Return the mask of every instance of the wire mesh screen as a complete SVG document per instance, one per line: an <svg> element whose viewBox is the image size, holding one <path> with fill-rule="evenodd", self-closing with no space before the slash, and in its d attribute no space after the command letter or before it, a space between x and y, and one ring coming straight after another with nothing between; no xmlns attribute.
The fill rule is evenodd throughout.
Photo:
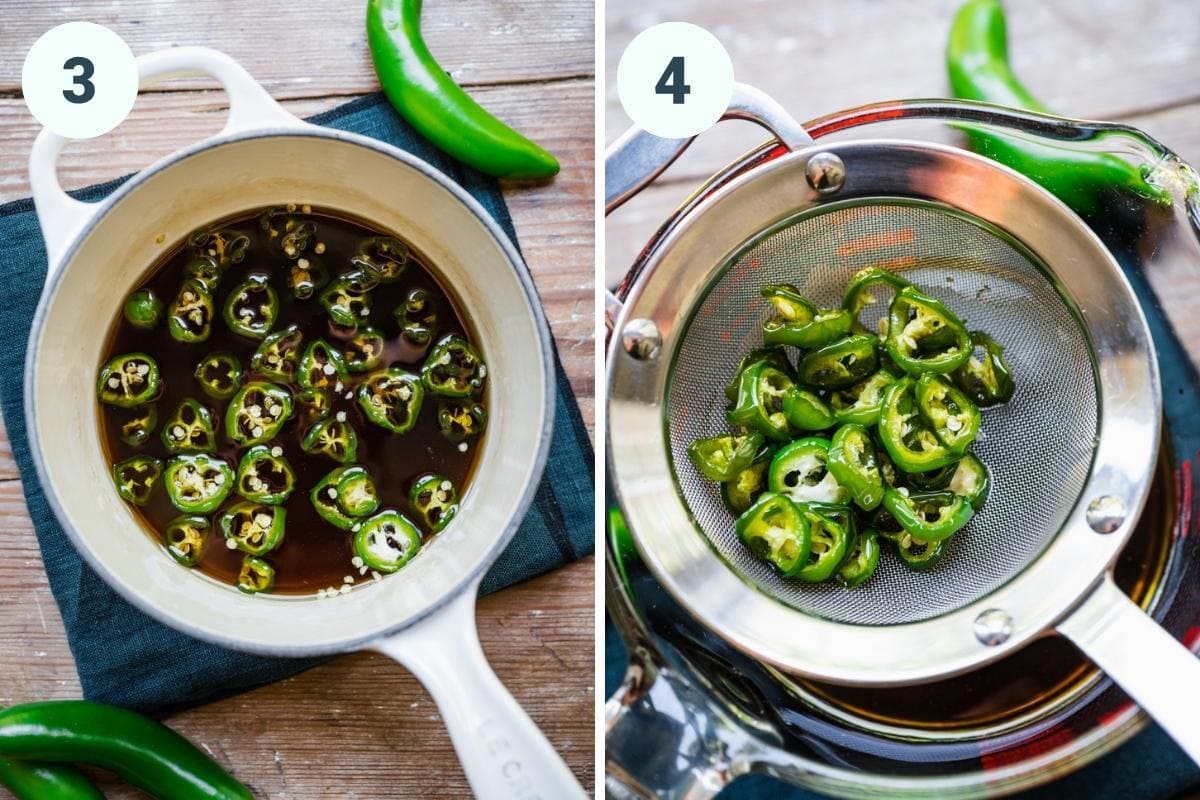
<svg viewBox="0 0 1200 800"><path fill-rule="evenodd" d="M871 625L897 624L930 618L952 611L998 588L1028 564L1056 534L1078 498L1090 468L1098 426L1098 402L1091 348L1073 313L1047 275L1019 249L981 225L933 204L878 203L841 208L807 216L766 236L740 257L700 302L677 349L667 396L669 440L679 488L699 527L734 569L782 602L804 612L841 622ZM766 284L788 282L821 307L837 306L851 274L869 265L880 265L899 273L948 306L973 330L983 329L1005 346L1018 390L1009 404L983 410L983 425L973 449L991 469L992 487L986 506L950 542L942 562L930 572L908 570L887 546L874 578L856 589L784 578L749 553L734 533L734 517L722 503L718 486L696 472L685 451L693 440L727 431L723 391L746 351L761 345L761 325L770 312L758 292ZM881 289L862 318L873 327L886 312L891 292Z"/></svg>

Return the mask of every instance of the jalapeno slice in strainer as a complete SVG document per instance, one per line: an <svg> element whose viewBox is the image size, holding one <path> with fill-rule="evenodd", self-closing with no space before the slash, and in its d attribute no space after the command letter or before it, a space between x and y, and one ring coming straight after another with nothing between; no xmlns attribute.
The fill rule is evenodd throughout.
<svg viewBox="0 0 1200 800"><path fill-rule="evenodd" d="M884 395L888 387L897 380L887 369L879 369L866 379L850 386L834 390L829 393L828 403L832 411L835 421L840 424L852 423L864 426L874 426L879 420L882 410Z"/></svg>
<svg viewBox="0 0 1200 800"><path fill-rule="evenodd" d="M243 383L243 372L240 362L234 355L224 352L214 352L204 357L198 362L194 375L205 394L215 399L229 399Z"/></svg>
<svg viewBox="0 0 1200 800"><path fill-rule="evenodd" d="M458 491L450 480L438 474L429 474L418 479L411 488L409 494L410 502L420 515L426 526L432 533L441 532L455 517L459 509Z"/></svg>
<svg viewBox="0 0 1200 800"><path fill-rule="evenodd" d="M381 332L369 326L359 328L345 343L343 356L346 369L351 373L365 373L376 369L382 364L385 345L385 340Z"/></svg>
<svg viewBox="0 0 1200 800"><path fill-rule="evenodd" d="M972 353L969 359L953 373L953 379L959 388L982 408L1009 401L1015 392L1015 385L1011 369L1004 356L1004 348L987 334L981 331L971 331Z"/></svg>
<svg viewBox="0 0 1200 800"><path fill-rule="evenodd" d="M197 515L181 515L168 523L163 533L164 543L170 555L183 566L192 567L197 565L205 554L211 534L211 525L206 517Z"/></svg>
<svg viewBox="0 0 1200 800"><path fill-rule="evenodd" d="M414 288L407 293L404 303L395 309L394 315L404 338L415 345L424 347L430 343L437 330L439 310L437 302L433 295L424 289Z"/></svg>
<svg viewBox="0 0 1200 800"><path fill-rule="evenodd" d="M345 464L355 461L357 452L358 440L355 430L344 418L344 412L339 412L339 418L330 418L316 422L309 429L302 440L301 447L307 453L324 455L338 463Z"/></svg>
<svg viewBox="0 0 1200 800"><path fill-rule="evenodd" d="M953 462L958 457L941 442L920 415L915 394L916 380L906 376L890 386L884 397L883 409L878 426L879 437L894 464L905 473L924 473L939 469Z"/></svg>
<svg viewBox="0 0 1200 800"><path fill-rule="evenodd" d="M292 380L297 369L303 335L296 324L267 335L252 355L250 361L251 370L275 381L288 382Z"/></svg>
<svg viewBox="0 0 1200 800"><path fill-rule="evenodd" d="M971 355L971 339L961 321L940 302L909 286L899 290L893 300L889 310L885 347L892 360L910 375L928 372L945 373L954 371L964 364Z"/></svg>
<svg viewBox="0 0 1200 800"><path fill-rule="evenodd" d="M274 550L282 543L285 534L286 508L252 501L244 500L234 504L219 515L217 524L229 549L236 549L253 556L261 556Z"/></svg>
<svg viewBox="0 0 1200 800"><path fill-rule="evenodd" d="M370 314L371 307L368 291L354 280L341 276L331 282L320 294L320 302L334 322L343 326L356 326L365 320Z"/></svg>
<svg viewBox="0 0 1200 800"><path fill-rule="evenodd" d="M145 330L149 330L155 328L161 320L164 308L164 302L150 289L146 288L134 291L127 298L123 307L123 315L127 322L134 327Z"/></svg>
<svg viewBox="0 0 1200 800"><path fill-rule="evenodd" d="M480 404L468 398L443 398L438 401L437 416L439 430L446 439L453 443L457 444L480 435L486 427L487 415L485 408Z"/></svg>
<svg viewBox="0 0 1200 800"><path fill-rule="evenodd" d="M176 508L187 514L206 514L212 512L222 504L232 491L234 482L234 472L225 461L217 457L202 453L177 456L169 461L164 472L164 483L169 499Z"/></svg>
<svg viewBox="0 0 1200 800"><path fill-rule="evenodd" d="M850 500L850 492L839 483L827 466L831 441L820 437L808 437L793 442L781 448L773 457L768 475L768 488L773 492L786 495L796 503L820 502L842 505Z"/></svg>
<svg viewBox="0 0 1200 800"><path fill-rule="evenodd" d="M946 487L955 494L964 498L975 511L979 511L986 502L990 489L990 474L983 462L972 453L967 453L956 465Z"/></svg>
<svg viewBox="0 0 1200 800"><path fill-rule="evenodd" d="M225 416L226 436L237 445L246 446L267 442L276 436L290 417L293 409L292 396L286 388L275 384L263 382L250 382L241 388L230 401Z"/></svg>
<svg viewBox="0 0 1200 800"><path fill-rule="evenodd" d="M870 334L854 334L812 351L805 355L798 366L797 373L801 382L809 386L825 389L835 389L855 384L874 373L878 365L877 345L878 338Z"/></svg>
<svg viewBox="0 0 1200 800"><path fill-rule="evenodd" d="M463 338L456 334L450 334L439 341L431 351L422 367L422 380L427 388L437 394L450 397L467 397L480 391L486 378L487 370L478 352Z"/></svg>
<svg viewBox="0 0 1200 800"><path fill-rule="evenodd" d="M894 541L901 562L907 567L915 571L927 571L933 569L943 558L948 540L936 541L931 541L915 538L910 534L904 533Z"/></svg>
<svg viewBox="0 0 1200 800"><path fill-rule="evenodd" d="M775 315L763 324L763 340L766 345L786 344L805 349L823 346L839 339L850 332L852 318L848 312L842 309L818 309L800 295L796 287L786 284L765 286L761 292L763 297L769 301L775 310Z"/></svg>
<svg viewBox="0 0 1200 800"><path fill-rule="evenodd" d="M883 504L904 530L913 537L923 541L937 542L948 538L969 522L974 510L964 497L948 492L932 492L914 493L902 488L885 490Z"/></svg>
<svg viewBox="0 0 1200 800"><path fill-rule="evenodd" d="M879 266L870 266L860 270L851 278L843 297L842 307L850 314L855 323L859 323L858 317L866 306L874 304L877 300L871 290L873 286L886 285L897 291L911 285L906 279Z"/></svg>
<svg viewBox="0 0 1200 800"><path fill-rule="evenodd" d="M139 447L147 442L157 426L158 417L156 404L149 404L134 409L131 416L121 423L120 430L120 437L123 442L135 447Z"/></svg>
<svg viewBox="0 0 1200 800"><path fill-rule="evenodd" d="M331 390L338 393L343 390L348 377L347 367L340 353L323 339L318 339L306 345L297 368L297 382L304 390Z"/></svg>
<svg viewBox="0 0 1200 800"><path fill-rule="evenodd" d="M831 577L845 559L853 544L854 532L850 524L837 520L829 513L822 513L812 506L802 506L801 510L808 522L811 533L808 557L803 566L794 574L802 580L815 583L823 581Z"/></svg>
<svg viewBox="0 0 1200 800"><path fill-rule="evenodd" d="M798 390L792 380L783 372L766 363L758 363L747 368L740 375L737 398L733 407L727 411L726 418L730 424L752 429L771 439L787 441L793 433L788 416L784 412L786 398Z"/></svg>
<svg viewBox="0 0 1200 800"><path fill-rule="evenodd" d="M766 489L768 468L770 463L771 450L764 450L759 460L740 471L731 479L721 483L722 497L727 507L733 512L740 515L748 509Z"/></svg>
<svg viewBox="0 0 1200 800"><path fill-rule="evenodd" d="M407 433L415 426L424 396L424 391L420 378L397 367L391 367L368 376L358 389L358 402L368 420L391 432L399 434Z"/></svg>
<svg viewBox="0 0 1200 800"><path fill-rule="evenodd" d="M216 448L216 436L212 414L208 408L193 398L185 398L169 417L165 418L161 432L161 439L168 452L174 454L208 452L214 452Z"/></svg>
<svg viewBox="0 0 1200 800"><path fill-rule="evenodd" d="M119 462L113 466L113 479L118 493L124 500L139 506L145 505L149 500L155 486L163 473L163 464L159 459L146 455L138 454Z"/></svg>
<svg viewBox="0 0 1200 800"><path fill-rule="evenodd" d="M837 430L831 442L827 460L827 468L840 485L849 491L856 505L867 511L874 510L883 499L884 484L876 456L875 448L865 427L851 424L843 426Z"/></svg>
<svg viewBox="0 0 1200 800"><path fill-rule="evenodd" d="M150 402L158 397L162 388L158 364L154 359L145 353L136 352L113 357L100 371L97 383L97 396L102 403L122 408L131 408Z"/></svg>
<svg viewBox="0 0 1200 800"><path fill-rule="evenodd" d="M956 455L962 455L978 435L981 422L980 410L958 388L940 376L926 373L917 380L915 394L920 415L930 427L939 442Z"/></svg>
<svg viewBox="0 0 1200 800"><path fill-rule="evenodd" d="M206 341L210 337L212 321L215 314L215 305L210 289L202 282L194 278L184 280L168 311L168 331L175 340L187 344Z"/></svg>
<svg viewBox="0 0 1200 800"><path fill-rule="evenodd" d="M839 583L846 588L855 588L863 584L872 577L878 567L881 551L878 539L878 533L872 529L866 529L859 534L854 545L835 575Z"/></svg>
<svg viewBox="0 0 1200 800"><path fill-rule="evenodd" d="M244 281L233 289L226 301L223 311L223 318L232 331L247 338L258 339L264 338L274 325L279 312L279 297L270 285L268 276L264 273L251 273Z"/></svg>
<svg viewBox="0 0 1200 800"><path fill-rule="evenodd" d="M409 247L398 239L391 236L373 236L360 241L357 254L351 258L351 263L371 275L381 283L393 283L402 276L409 259Z"/></svg>
<svg viewBox="0 0 1200 800"><path fill-rule="evenodd" d="M237 587L242 593L253 594L268 592L272 590L274 586L276 572L269 562L263 559L248 555L243 558L242 566L239 572Z"/></svg>
<svg viewBox="0 0 1200 800"><path fill-rule="evenodd" d="M239 463L236 476L237 491L244 499L271 505L281 504L291 495L295 488L295 473L279 446L256 445L248 450L242 457Z"/></svg>
<svg viewBox="0 0 1200 800"><path fill-rule="evenodd" d="M354 537L354 550L367 566L382 573L393 573L406 565L421 547L420 533L414 524L397 511L387 509L364 521Z"/></svg>
<svg viewBox="0 0 1200 800"><path fill-rule="evenodd" d="M737 474L754 462L763 445L765 440L762 434L755 431L739 435L729 434L696 440L689 445L687 452L697 470L710 479L721 482L733 479Z"/></svg>
<svg viewBox="0 0 1200 800"><path fill-rule="evenodd" d="M771 492L765 493L736 520L735 530L739 538L755 555L771 564L785 576L795 575L805 564L810 550L811 534L809 522L801 509L786 496Z"/></svg>

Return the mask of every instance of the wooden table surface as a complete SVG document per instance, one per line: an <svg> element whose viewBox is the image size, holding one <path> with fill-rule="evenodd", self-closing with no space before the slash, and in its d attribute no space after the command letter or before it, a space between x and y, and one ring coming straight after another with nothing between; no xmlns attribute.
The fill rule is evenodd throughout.
<svg viewBox="0 0 1200 800"><path fill-rule="evenodd" d="M481 103L555 153L564 169L553 182L541 187L505 187L506 198L588 429L594 420L593 295L594 7L590 0L438 0L426 4L423 23L429 45L441 62ZM469 792L435 707L420 685L402 669L378 655L349 655L275 685L174 715L166 721L217 757L263 798L306 800L317 798L459 797ZM365 45L362 2L260 0L252 5L203 0L173 2L80 0L65 8L33 0L6 3L0 27L0 202L29 195L26 161L37 127L20 97L20 71L25 52L39 34L60 23L80 19L104 24L124 37L136 55L172 45L199 44L222 49L240 62L296 115L311 115L378 88ZM594 786L594 559L588 559L482 600L477 617L483 646L497 672L588 788ZM0 706L38 699L79 697L78 681L55 604L47 584L8 442L0 428ZM226 98L208 82L191 78L157 86L140 96L131 117L112 134L68 146L59 171L65 187L73 188L131 172L222 127ZM144 796L102 776L104 790L111 799Z"/></svg>

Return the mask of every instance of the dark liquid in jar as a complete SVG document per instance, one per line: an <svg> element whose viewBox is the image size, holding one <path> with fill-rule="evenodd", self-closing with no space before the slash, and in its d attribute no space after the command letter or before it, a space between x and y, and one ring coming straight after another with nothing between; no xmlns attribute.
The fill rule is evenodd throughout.
<svg viewBox="0 0 1200 800"><path fill-rule="evenodd" d="M207 396L193 375L198 362L213 351L236 355L244 371L244 381L280 382L251 372L250 358L261 342L231 332L221 315L226 299L251 272L267 273L280 301L279 313L271 332L295 325L303 332L303 346L321 337L340 352L350 332L333 327L317 293L304 301L295 298L288 282L289 261L268 244L258 221L262 209L216 222L207 227L238 230L252 240L243 260L226 268L213 295L216 310L207 341L187 344L174 340L163 322L148 332L129 325L118 308L102 360L130 352L145 352L158 362L164 389L157 402L159 422L148 441L136 448L121 441L121 424L132 416L130 411L101 405L100 425L108 458L113 464L135 454L151 455L166 463L173 457L160 438L161 427L183 399L191 397L210 408L217 433L217 454L235 470L246 449L230 442L224 434L224 413L229 402ZM305 453L300 444L304 434L298 409L269 446L279 446L296 474L295 490L285 502L286 528L283 544L263 557L276 569L274 593L316 593L319 589L342 586L347 574L360 584L373 579L353 565L353 534L330 525L315 512L308 494L313 485L339 465L325 455ZM332 397L331 417L343 411L359 437L355 462L370 471L379 493L380 509L394 508L422 528L424 542L431 537L420 516L408 501L408 491L415 478L431 472L447 477L464 496L480 442L470 439L465 453L441 434L436 420L437 396L427 392L415 428L396 436L366 419L354 397L345 397L364 376L352 374L345 391ZM381 369L395 364L417 375L429 348L416 347L402 337L393 313L411 289L422 288L436 298L440 309L434 341L454 332L479 345L452 297L415 252L411 252L402 277L394 283L381 283L371 290L371 311L363 322L381 332L387 341ZM347 267L364 237L393 234L323 211L296 214L317 226L313 241L325 244L321 258L332 277ZM245 553L226 548L215 521L223 509L243 499L233 491L219 510L207 515L213 527L204 557L196 568L222 582L236 586ZM185 277L184 268L194 253L183 241L158 261L136 288L149 288L169 306ZM169 522L182 514L170 501L160 479L145 507L130 506L157 542Z"/></svg>

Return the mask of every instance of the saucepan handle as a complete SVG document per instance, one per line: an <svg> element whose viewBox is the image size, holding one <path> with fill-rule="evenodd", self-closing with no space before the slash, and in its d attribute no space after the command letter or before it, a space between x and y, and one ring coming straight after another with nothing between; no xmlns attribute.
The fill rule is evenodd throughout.
<svg viewBox="0 0 1200 800"><path fill-rule="evenodd" d="M284 109L232 58L216 50L200 47L177 47L142 55L136 58L141 88L166 78L190 75L207 75L219 80L229 97L230 110L226 124L218 136L260 128L297 127L306 124ZM50 273L58 268L65 249L99 211L104 203L89 203L76 200L63 191L57 177L57 159L67 139L44 128L34 140L29 163L31 189L46 245Z"/></svg>
<svg viewBox="0 0 1200 800"><path fill-rule="evenodd" d="M1069 617L1058 624L1057 630L1078 647L1128 694L1196 763L1200 764L1200 694L1195 690L1200 684L1200 660L1137 606L1106 576L1093 592Z"/></svg>
<svg viewBox="0 0 1200 800"><path fill-rule="evenodd" d="M572 772L492 671L481 649L475 625L475 606L479 584L478 579L442 608L399 633L373 643L370 647L400 662L420 680L437 704L474 795L482 800L516 800L520 798L583 798L587 796Z"/></svg>

